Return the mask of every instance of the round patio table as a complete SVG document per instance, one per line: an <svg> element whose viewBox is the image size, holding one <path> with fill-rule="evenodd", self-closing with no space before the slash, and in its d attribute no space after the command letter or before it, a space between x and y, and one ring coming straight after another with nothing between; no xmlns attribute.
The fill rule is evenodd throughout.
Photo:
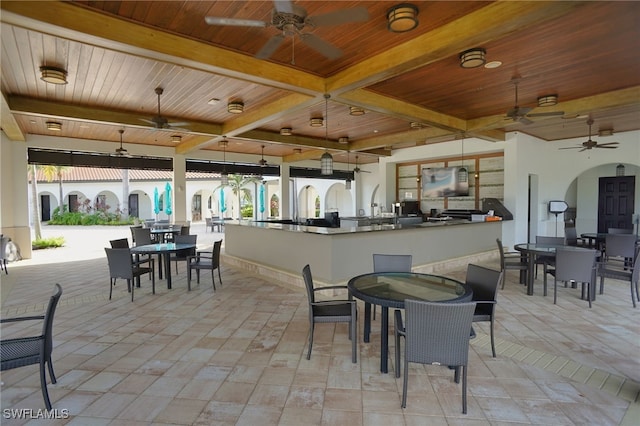
<svg viewBox="0 0 640 426"><path fill-rule="evenodd" d="M164 256L165 268L165 273L167 281L167 288L170 289L172 288L170 255L177 252L191 250L195 251L197 244L191 244L160 243L162 244L151 244L139 246L131 248L131 253L140 255L143 254L158 254L158 262L159 278L162 279L162 259Z"/></svg>
<svg viewBox="0 0 640 426"><path fill-rule="evenodd" d="M454 279L442 276L410 272L384 272L380 273L371 273L357 276L349 280L348 287L351 295L366 302L365 309L364 341L369 343L371 314L371 304L381 305L381 357L380 370L383 374L388 372L388 316L389 308L404 309L404 299L413 299L434 302L443 302L454 303L467 302L472 299L473 292L470 286Z"/></svg>

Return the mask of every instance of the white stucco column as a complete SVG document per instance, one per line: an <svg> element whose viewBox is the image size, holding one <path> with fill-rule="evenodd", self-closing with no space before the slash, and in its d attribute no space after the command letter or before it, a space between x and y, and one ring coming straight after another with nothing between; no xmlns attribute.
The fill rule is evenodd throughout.
<svg viewBox="0 0 640 426"><path fill-rule="evenodd" d="M191 220L191 199L187 203L186 196L186 159L184 155L174 154L173 157L173 183L174 187L173 196L174 222L183 222Z"/></svg>
<svg viewBox="0 0 640 426"><path fill-rule="evenodd" d="M0 233L10 237L19 247L23 258L28 259L32 257L31 248L31 230L29 222L29 205L28 198L30 193L28 182L27 143L18 141L11 141L1 132L0 159L0 204Z"/></svg>
<svg viewBox="0 0 640 426"><path fill-rule="evenodd" d="M291 208L292 204L290 186L290 173L289 164L283 163L280 167L280 180L279 182L280 188L279 188L281 196L280 199L280 219L291 219ZM298 194L293 194L294 198Z"/></svg>

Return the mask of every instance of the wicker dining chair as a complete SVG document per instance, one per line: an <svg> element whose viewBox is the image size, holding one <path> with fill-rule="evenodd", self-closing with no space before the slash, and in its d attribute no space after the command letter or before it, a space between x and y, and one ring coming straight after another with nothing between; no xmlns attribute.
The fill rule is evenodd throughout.
<svg viewBox="0 0 640 426"><path fill-rule="evenodd" d="M220 285L222 285L220 266L220 258L222 239L214 242L211 252L204 251L198 252L194 255L187 256L188 284L188 291L191 291L192 270L196 270L197 283L200 284L200 270L211 270L213 290L216 291L214 272L217 268L219 277Z"/></svg>
<svg viewBox="0 0 640 426"><path fill-rule="evenodd" d="M373 267L374 273L381 272L411 272L412 266L412 255L404 254L377 254L373 253ZM376 305L373 305L373 318L375 321L376 315Z"/></svg>
<svg viewBox="0 0 640 426"><path fill-rule="evenodd" d="M437 303L407 299L404 304L405 308L405 317L404 326L400 310L395 310L395 330L396 336L404 336L405 340L404 351L404 376L403 385L402 408L406 408L407 393L408 385L409 362L434 365L449 366L455 369L454 382L459 383L462 369L462 413L467 414L467 373L470 333L476 303ZM399 377L400 350L396 344L396 377Z"/></svg>
<svg viewBox="0 0 640 426"><path fill-rule="evenodd" d="M110 277L110 286L109 301L112 297L112 292L118 278L127 280L127 285L131 295L131 301L134 301L134 292L135 286L134 279L148 273L151 274L152 286L152 293L155 294L155 269L154 260L150 258L149 266L144 266L134 263L130 249L126 248L105 248L108 262Z"/></svg>
<svg viewBox="0 0 640 426"><path fill-rule="evenodd" d="M308 361L311 355L315 325L317 323L331 323L344 322L349 323L349 335L352 345L352 362L357 363L357 308L355 300L326 300L322 301L316 300L316 292L327 290L332 290L339 289L346 290L348 286L334 286L314 287L310 266L308 264L303 268L302 273L308 295L310 328L309 333L309 344L307 356Z"/></svg>
<svg viewBox="0 0 640 426"><path fill-rule="evenodd" d="M498 271L474 264L468 264L465 283L469 285L473 291L472 301L476 302L476 306L473 318L473 322L490 322L490 335L492 354L495 359L496 355L494 333L495 311L497 300L497 295L498 287L502 281L504 271Z"/></svg>
<svg viewBox="0 0 640 426"><path fill-rule="evenodd" d="M57 382L54 372L52 363L53 335L53 322L55 311L63 291L59 284L55 284L53 294L50 298L45 314L41 316L34 316L11 318L1 318L0 323L16 322L34 320L43 320L42 331L40 335L2 339L0 341L0 362L2 371L35 364L39 364L40 372L41 390L47 411L52 409L47 387L45 368L47 366L52 385Z"/></svg>

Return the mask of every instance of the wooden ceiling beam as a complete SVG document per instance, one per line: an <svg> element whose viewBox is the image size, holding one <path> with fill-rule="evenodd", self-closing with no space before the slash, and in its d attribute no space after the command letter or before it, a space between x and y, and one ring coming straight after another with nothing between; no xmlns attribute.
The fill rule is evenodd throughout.
<svg viewBox="0 0 640 426"><path fill-rule="evenodd" d="M566 14L585 2L508 2L493 2L482 8L397 46L391 48L382 53L365 60L327 79L327 91L335 95L370 85L457 54L471 47L480 46L490 41L503 37L544 21L550 20Z"/></svg>
<svg viewBox="0 0 640 426"><path fill-rule="evenodd" d="M9 109L14 113L22 113L64 119L77 120L109 124L120 125L149 129L154 129L149 125L141 124L141 116L134 112L109 110L104 108L90 107L83 105L68 104L57 102L52 102L19 96L10 96L8 100ZM176 129L179 131L187 131L190 133L210 135L220 135L222 129L221 125L208 123L192 121L188 123L188 130L184 129ZM170 121L183 121L180 119L166 117Z"/></svg>
<svg viewBox="0 0 640 426"><path fill-rule="evenodd" d="M163 61L250 82L313 95L324 93L325 87L324 79L309 73L220 48L192 39L161 31L122 19L116 18L64 1L47 1L45 7L35 7L33 2L8 1L0 3L2 11L2 22L38 31L43 31L59 37L81 40L104 48Z"/></svg>
<svg viewBox="0 0 640 426"><path fill-rule="evenodd" d="M379 149L403 143L414 143L417 145L424 144L430 138L439 137L452 134L451 132L446 130L430 127L429 127L418 130L409 130L404 132L388 135L374 137L351 142L349 147L351 151L365 151L369 152L373 149Z"/></svg>
<svg viewBox="0 0 640 426"><path fill-rule="evenodd" d="M565 116L572 116L587 115L595 111L629 105L640 105L640 86L636 86L630 88L618 90L578 99L561 102L552 108L536 108L529 113L543 112L563 111ZM505 127L505 122L504 115L496 115L468 120L467 133L474 134L478 132L484 133L488 130L492 130L496 128ZM538 117L536 121L552 118L553 117Z"/></svg>
<svg viewBox="0 0 640 426"><path fill-rule="evenodd" d="M22 131L11 111L9 104L3 92L0 96L0 123L2 130L9 139L13 141L26 141L26 136Z"/></svg>
<svg viewBox="0 0 640 426"><path fill-rule="evenodd" d="M337 142L329 140L319 139L295 135L287 136L283 136L277 133L256 129L236 135L235 137L243 139L255 141L257 143L264 143L264 142L284 145L295 146L330 149L335 150L347 150L346 146Z"/></svg>

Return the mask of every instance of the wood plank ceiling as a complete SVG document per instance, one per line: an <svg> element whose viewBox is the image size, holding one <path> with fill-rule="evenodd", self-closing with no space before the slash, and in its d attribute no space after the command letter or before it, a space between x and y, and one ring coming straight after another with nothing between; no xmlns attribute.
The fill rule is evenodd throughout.
<svg viewBox="0 0 640 426"><path fill-rule="evenodd" d="M588 136L587 116L595 119L594 130L627 131L640 128L640 2L587 1L555 2L412 2L418 8L418 27L403 34L388 31L386 13L394 3L374 1L294 1L311 18L364 6L370 18L363 22L338 23L336 14L329 20L337 25L307 25L299 32L309 33L342 50L340 57L329 59L318 52L309 38L289 35L267 60L254 57L278 31L274 26L258 27L206 24L205 16L271 22L273 1L117 1L27 2L2 0L2 53L2 128L12 140L24 140L27 134L54 135L67 138L119 141L119 129L125 128L125 143L174 147L178 154L217 151L223 135L229 139L228 152L251 154L257 163L264 145L264 154L278 161L317 159L328 148L337 161L347 162L346 151L359 153L360 163L373 162L393 149L449 141L466 135L502 141L505 131L517 130L548 141ZM531 113L562 111L563 115L533 118L530 125L504 118L515 103L514 76L519 76L518 105L534 108ZM485 48L488 62L502 62L498 68L460 68L461 51L477 47ZM40 80L40 66L56 66L68 71L68 85L51 85ZM172 123L187 123L167 129L155 129L148 121L158 114L157 87L163 87L160 115ZM537 97L557 94L558 105L537 108ZM243 102L245 112L233 115L226 110L228 102ZM310 127L310 119L327 116L327 127ZM46 130L47 120L62 123L62 131ZM349 115L350 106L363 107L365 115ZM293 129L290 137L279 134L282 127ZM413 129L410 123L420 123L421 129Z"/></svg>

